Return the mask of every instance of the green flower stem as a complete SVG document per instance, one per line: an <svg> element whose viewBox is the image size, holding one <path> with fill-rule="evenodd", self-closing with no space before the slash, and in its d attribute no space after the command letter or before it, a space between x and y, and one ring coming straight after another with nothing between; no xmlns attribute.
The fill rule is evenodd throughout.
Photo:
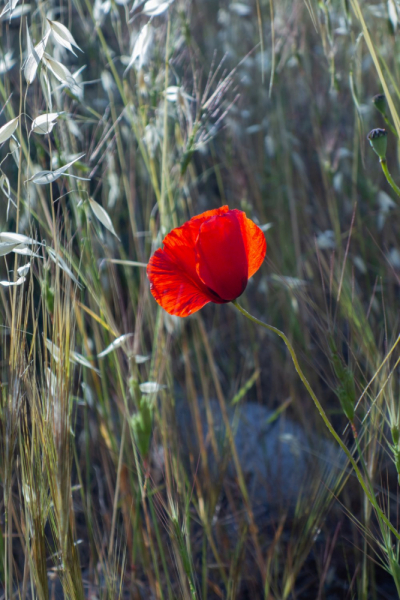
<svg viewBox="0 0 400 600"><path fill-rule="evenodd" d="M394 181L389 171L387 165L387 161L385 157L384 159L380 159L381 166L384 174L389 184L397 195L400 197L400 189Z"/></svg>
<svg viewBox="0 0 400 600"><path fill-rule="evenodd" d="M385 123L390 130L396 137L398 140L399 138L396 128L392 125L392 124L386 115L383 115L383 116Z"/></svg>
<svg viewBox="0 0 400 600"><path fill-rule="evenodd" d="M352 466L363 490L371 504L374 508L381 519L398 540L400 540L400 534L391 523L379 506L375 496L368 488L366 484L355 460L352 454L336 432L329 420L329 419L311 387L301 368L294 350L287 336L281 331L275 327L265 323L256 318L249 313L235 301L232 302L236 309L253 322L274 333L280 337L284 342L290 354L297 372L301 380L309 393L325 424L329 431L346 455Z"/></svg>

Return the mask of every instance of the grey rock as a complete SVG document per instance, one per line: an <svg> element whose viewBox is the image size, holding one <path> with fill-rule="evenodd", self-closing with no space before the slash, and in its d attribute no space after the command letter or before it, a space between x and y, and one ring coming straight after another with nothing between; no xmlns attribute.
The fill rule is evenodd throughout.
<svg viewBox="0 0 400 600"><path fill-rule="evenodd" d="M328 493L338 482L346 466L345 458L341 450L329 441L316 434L310 437L300 425L283 416L276 419L274 413L264 406L249 401L237 407L228 407L228 416L234 437L238 457L254 509L265 515L280 510L286 510L295 507L302 497L309 500L323 490ZM219 457L212 451L204 401L199 401L201 427L211 473L215 479L225 475L225 481L234 481L238 477L231 457L231 451L219 403L213 399L210 403L214 432L218 443ZM197 463L199 455L199 440L190 408L181 400L177 405L176 416L178 429L184 455L192 455L192 464ZM228 461L224 460L224 456L229 456Z"/></svg>

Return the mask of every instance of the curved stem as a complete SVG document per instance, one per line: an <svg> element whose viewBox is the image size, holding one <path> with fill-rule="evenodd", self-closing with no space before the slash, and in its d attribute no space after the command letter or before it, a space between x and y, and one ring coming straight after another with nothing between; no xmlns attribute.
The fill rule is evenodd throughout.
<svg viewBox="0 0 400 600"><path fill-rule="evenodd" d="M386 158L384 159L380 159L381 166L384 174L387 180L387 181L397 195L400 197L400 189L395 182L392 177L388 169L387 162Z"/></svg>
<svg viewBox="0 0 400 600"><path fill-rule="evenodd" d="M236 309L253 322L274 333L280 337L284 342L290 354L297 372L301 380L309 393L325 424L329 431L346 455L354 470L362 488L368 499L382 520L399 541L400 535L382 511L378 504L374 494L369 490L367 485L364 480L361 472L352 454L341 439L330 422L329 419L311 387L301 368L294 350L289 340L285 334L274 326L267 324L253 316L241 307L236 300L232 302Z"/></svg>
<svg viewBox="0 0 400 600"><path fill-rule="evenodd" d="M396 128L392 125L392 124L386 115L383 116L385 122L387 126L390 130L396 137L398 140L399 138Z"/></svg>

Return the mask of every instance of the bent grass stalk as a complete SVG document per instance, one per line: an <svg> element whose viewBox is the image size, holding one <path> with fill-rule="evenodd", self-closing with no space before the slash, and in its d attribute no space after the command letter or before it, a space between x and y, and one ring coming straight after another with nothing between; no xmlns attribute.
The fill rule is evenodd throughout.
<svg viewBox="0 0 400 600"><path fill-rule="evenodd" d="M352 454L343 442L331 424L328 417L310 385L301 368L294 349L286 335L277 328L271 325L267 324L248 313L235 299L232 303L238 311L250 320L260 326L272 332L280 337L284 342L290 354L297 372L300 378L310 395L324 422L329 431L346 455L352 466L363 490L370 503L374 508L382 521L389 529L398 540L400 540L400 534L395 528L380 508L376 499L369 489L363 478L362 474Z"/></svg>

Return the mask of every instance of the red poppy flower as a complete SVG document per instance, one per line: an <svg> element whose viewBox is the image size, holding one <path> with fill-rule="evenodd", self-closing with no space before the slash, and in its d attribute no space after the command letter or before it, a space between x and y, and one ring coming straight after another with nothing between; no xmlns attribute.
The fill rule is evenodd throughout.
<svg viewBox="0 0 400 600"><path fill-rule="evenodd" d="M241 295L246 288L248 280L260 268L266 253L266 242L262 230L242 212L237 210L229 210L228 205L218 209L205 212L191 219L183 225L171 231L163 240L164 248L156 251L150 260L147 269L151 292L158 303L170 314L185 317L197 311L209 302L222 304L232 301Z"/></svg>

